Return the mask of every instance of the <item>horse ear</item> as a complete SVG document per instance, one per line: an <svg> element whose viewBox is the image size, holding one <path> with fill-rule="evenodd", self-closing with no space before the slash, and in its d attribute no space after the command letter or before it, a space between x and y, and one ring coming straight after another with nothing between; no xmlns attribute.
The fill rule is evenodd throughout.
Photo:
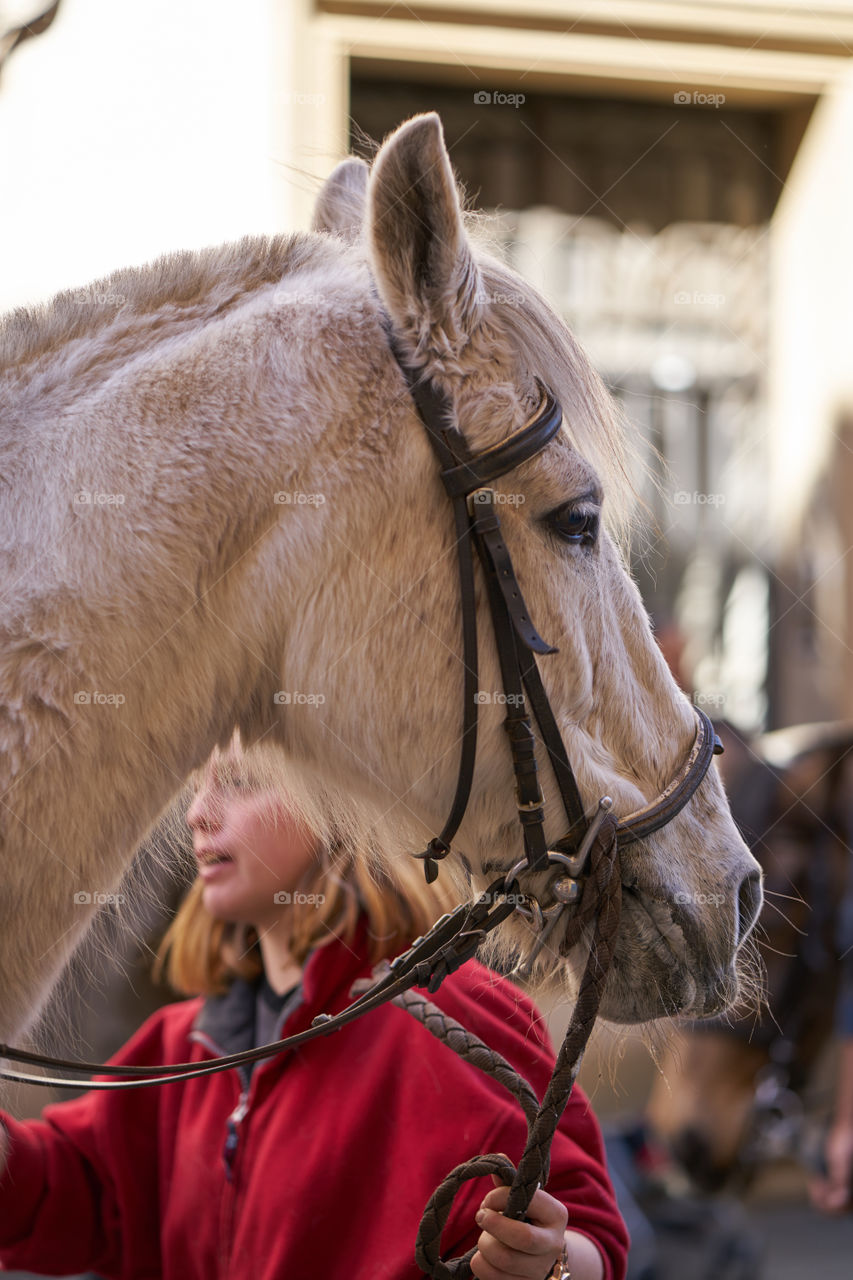
<svg viewBox="0 0 853 1280"><path fill-rule="evenodd" d="M312 230L337 234L351 242L357 241L361 234L364 219L369 168L362 159L351 157L338 164L325 182L317 198L312 221Z"/></svg>
<svg viewBox="0 0 853 1280"><path fill-rule="evenodd" d="M438 115L431 113L415 117L400 127L385 141L374 162L368 191L368 231L372 266L379 291L397 329L408 333L417 344L431 336L434 348L462 348L480 315L479 275L464 226L459 198Z"/></svg>

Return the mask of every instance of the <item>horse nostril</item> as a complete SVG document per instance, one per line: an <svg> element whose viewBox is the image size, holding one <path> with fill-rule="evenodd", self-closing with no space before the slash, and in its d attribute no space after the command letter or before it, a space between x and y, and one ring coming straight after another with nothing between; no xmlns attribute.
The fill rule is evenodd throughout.
<svg viewBox="0 0 853 1280"><path fill-rule="evenodd" d="M741 944L748 935L758 918L763 899L760 872L755 870L748 873L741 883L738 893L737 902L738 917L736 930L737 940L737 946Z"/></svg>

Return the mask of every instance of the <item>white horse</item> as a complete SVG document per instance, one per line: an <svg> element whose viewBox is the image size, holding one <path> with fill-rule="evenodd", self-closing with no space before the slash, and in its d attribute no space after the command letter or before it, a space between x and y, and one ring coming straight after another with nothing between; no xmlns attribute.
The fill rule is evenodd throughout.
<svg viewBox="0 0 853 1280"><path fill-rule="evenodd" d="M655 796L677 772L693 741L696 721L652 639L641 601L606 530L591 547L561 543L544 517L574 499L589 513L618 494L619 435L607 394L563 324L526 282L476 248L466 227L437 116L409 120L385 142L370 171L358 160L339 165L320 197L314 232L171 256L6 318L1 335L3 614L0 630L0 741L3 751L0 952L0 1040L25 1032L103 896L115 888L142 837L195 768L238 727L247 742L264 736L357 804L388 810L413 849L440 829L454 791L461 724L461 634L452 517L429 445L382 325L384 308L403 353L451 397L460 426L475 450L502 440L532 416L544 381L564 406L565 427L544 451L498 482L508 545L537 628L560 652L541 661L542 673L589 812L606 792L623 815ZM760 905L753 860L737 833L713 768L686 809L656 835L625 850L622 931L602 1013L624 1022L717 1011L736 996L736 955ZM457 839L480 884L521 857L502 709L497 699L484 703L473 799ZM502 689L487 612L480 626L481 690ZM550 769L541 761L549 840L564 834L565 822Z"/></svg>

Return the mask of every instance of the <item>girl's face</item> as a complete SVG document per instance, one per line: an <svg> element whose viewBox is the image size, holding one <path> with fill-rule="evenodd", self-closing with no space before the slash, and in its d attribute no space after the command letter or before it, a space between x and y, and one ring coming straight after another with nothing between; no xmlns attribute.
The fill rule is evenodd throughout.
<svg viewBox="0 0 853 1280"><path fill-rule="evenodd" d="M254 788L238 758L232 758L227 769L215 757L187 813L203 888L203 905L214 918L252 925L260 929L281 919L290 896L312 866L317 865L315 854L316 841L304 827L298 824L279 792Z"/></svg>

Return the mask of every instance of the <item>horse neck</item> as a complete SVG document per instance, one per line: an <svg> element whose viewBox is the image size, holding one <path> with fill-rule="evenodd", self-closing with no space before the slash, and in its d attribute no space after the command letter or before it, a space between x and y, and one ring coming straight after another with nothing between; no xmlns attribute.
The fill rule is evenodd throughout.
<svg viewBox="0 0 853 1280"><path fill-rule="evenodd" d="M77 401L70 386L60 407L54 389L41 416L29 402L11 447L18 478L6 544L16 547L7 578L7 623L0 634L0 734L4 797L0 852L8 914L0 930L0 972L21 974L10 982L0 1032L23 1024L69 953L102 895L113 892L140 839L189 774L229 734L242 708L244 728L256 731L272 718L288 615L279 593L295 586L306 559L300 527L310 510L293 504L284 520L275 498L305 466L312 431L287 427L304 375L304 346L295 322L285 342L251 307L225 320L158 344L154 333L139 359L95 386L90 362L85 393ZM268 591L270 562L279 576L277 593ZM43 938L64 939L45 956ZM256 384L258 367L266 374L263 391Z"/></svg>

